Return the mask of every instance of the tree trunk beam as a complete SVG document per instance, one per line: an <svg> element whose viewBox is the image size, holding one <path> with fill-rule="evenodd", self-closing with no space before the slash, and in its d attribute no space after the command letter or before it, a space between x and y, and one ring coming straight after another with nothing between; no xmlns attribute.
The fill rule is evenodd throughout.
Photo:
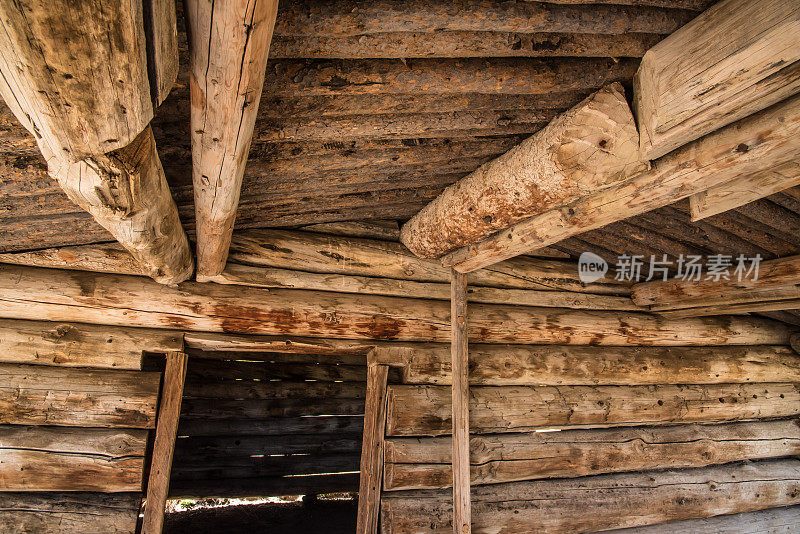
<svg viewBox="0 0 800 534"><path fill-rule="evenodd" d="M143 278L0 265L0 317L62 321L66 319L87 323L216 332L304 336L330 338L441 342L449 341L449 306L442 301L296 290L268 290L238 286L225 287L187 282L176 288L161 286ZM790 331L786 325L761 318L704 318L668 321L653 315L629 312L595 311L475 304L469 326L470 342L481 343L636 345L786 345Z"/></svg>
<svg viewBox="0 0 800 534"><path fill-rule="evenodd" d="M733 423L718 425L690 425L628 429L624 428L581 430L567 430L560 432L488 435L474 435L470 441L471 480L473 485L490 484L547 478L568 478L617 472L700 467L737 461L783 457L800 454L800 429L796 420L767 422ZM434 438L395 438L386 441L385 490L442 489L451 486L450 453L450 437Z"/></svg>
<svg viewBox="0 0 800 534"><path fill-rule="evenodd" d="M796 384L784 383L754 384L672 385L648 386L483 386L470 388L470 428L475 433L520 432L548 428L598 427L702 422L706 423L774 417L788 417L800 414L800 390ZM393 385L389 388L387 430L387 436L428 436L447 435L452 431L449 387Z"/></svg>
<svg viewBox="0 0 800 534"><path fill-rule="evenodd" d="M777 508L697 519L691 519L641 527L636 527L611 531L614 534L695 534L699 532L712 532L728 534L762 534L766 532L791 532L800 522L800 506L790 506Z"/></svg>
<svg viewBox="0 0 800 534"><path fill-rule="evenodd" d="M736 208L795 186L800 185L800 161L794 161L781 166L749 176L744 176L727 183L713 187L703 192L690 196L691 218L693 222Z"/></svg>
<svg viewBox="0 0 800 534"><path fill-rule="evenodd" d="M751 511L800 503L800 460L784 459L697 469L602 475L572 479L562 479L480 486L473 489L473 531L479 533L539 532L544 533L589 532ZM450 521L452 510L447 491L385 492L382 506L383 532L447 533L451 531Z"/></svg>
<svg viewBox="0 0 800 534"><path fill-rule="evenodd" d="M720 128L779 102L800 91L800 45L794 37L800 30L800 5L782 0L725 0L710 8L647 52L634 80L634 106L641 134L641 147L644 158L654 159Z"/></svg>
<svg viewBox="0 0 800 534"><path fill-rule="evenodd" d="M472 244L501 229L557 206L562 206L618 182L643 169L646 165L639 160L637 147L638 133L621 85L613 84L596 93L552 121L544 129L502 156L488 163L450 187L403 226L400 240L417 256L435 259L459 247Z"/></svg>
<svg viewBox="0 0 800 534"><path fill-rule="evenodd" d="M3 491L83 491L106 492L137 492L141 490L145 451L148 432L144 430L108 430L104 429L1 426L0 431L0 448L3 460L0 464L0 478L3 482Z"/></svg>
<svg viewBox="0 0 800 534"><path fill-rule="evenodd" d="M474 245L457 250L443 258L443 263L463 272L470 272L508 258L559 242L570 237L670 204L694 194L747 174L763 171L767 162L774 167L796 160L800 145L800 97L795 96L777 105L721 129L675 151L654 162L651 170L596 193L586 196L566 207L553 209L525 220Z"/></svg>
<svg viewBox="0 0 800 534"><path fill-rule="evenodd" d="M277 0L208 2L204 0L188 0L185 5L190 45L191 130L197 238L198 278L216 275L224 268L239 199L241 185L261 96L270 43L277 11Z"/></svg>

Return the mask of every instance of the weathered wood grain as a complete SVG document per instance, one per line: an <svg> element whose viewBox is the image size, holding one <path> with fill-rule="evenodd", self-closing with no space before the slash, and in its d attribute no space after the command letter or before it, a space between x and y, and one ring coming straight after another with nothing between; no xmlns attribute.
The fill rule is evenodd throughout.
<svg viewBox="0 0 800 534"><path fill-rule="evenodd" d="M368 366L363 438L359 468L359 491L356 534L373 534L378 532L384 463L384 442L386 418L386 393L388 378L388 366L375 364Z"/></svg>
<svg viewBox="0 0 800 534"><path fill-rule="evenodd" d="M691 519L641 527L636 527L611 531L617 534L690 534L698 532L714 532L718 534L789 534L795 530L800 521L800 507L795 506L777 508L697 519Z"/></svg>
<svg viewBox="0 0 800 534"><path fill-rule="evenodd" d="M453 517L452 521L454 534L469 534L471 529L470 469L469 416L469 357L468 342L469 312L467 302L467 277L451 269L451 345L450 349L451 375L452 438L451 471L451 485L453 489Z"/></svg>

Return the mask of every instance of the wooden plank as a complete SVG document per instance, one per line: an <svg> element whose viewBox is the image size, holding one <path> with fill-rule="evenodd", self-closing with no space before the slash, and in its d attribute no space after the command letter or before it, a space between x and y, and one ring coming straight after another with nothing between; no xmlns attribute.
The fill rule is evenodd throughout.
<svg viewBox="0 0 800 534"><path fill-rule="evenodd" d="M794 458L694 469L602 475L572 479L559 479L480 486L473 491L473 527L476 532L487 533L535 532L550 533L586 532L661 523L666 521L698 518L800 504L800 462ZM415 491L384 493L382 511L384 532L446 533L451 530L450 520L451 508L447 491Z"/></svg>
<svg viewBox="0 0 800 534"><path fill-rule="evenodd" d="M160 105L169 94L177 78L179 69L178 58L178 42L176 9L175 0L145 0L142 4L147 50L148 71L152 98L154 106Z"/></svg>
<svg viewBox="0 0 800 534"><path fill-rule="evenodd" d="M384 441L386 418L386 392L388 377L388 366L384 365L370 364L368 368L367 381L367 391L365 411L363 441L361 450L359 491L356 533L361 534L377 534L382 486L384 463Z"/></svg>
<svg viewBox="0 0 800 534"><path fill-rule="evenodd" d="M3 319L0 323L0 362L69 367L83 367L115 369L141 370L143 352L165 352L179 350L183 347L182 335L175 331L90 325L86 324L15 320Z"/></svg>
<svg viewBox="0 0 800 534"><path fill-rule="evenodd" d="M439 301L289 290L274 290L229 286L222 291L219 286L186 282L178 288L160 285L141 277L117 276L0 265L0 317L30 318L56 320L68 319L92 323L205 331L407 341L449 341L449 312L447 304ZM731 319L704 318L667 321L652 315L623 312L606 312L494 305L475 305L470 324L470 342L481 343L639 345L720 345L787 344L789 331L786 325L765 319L746 317Z"/></svg>
<svg viewBox="0 0 800 534"><path fill-rule="evenodd" d="M166 502L168 497L171 470L179 420L188 359L184 352L171 352L166 355L166 360L161 397L148 481L144 517L141 530L143 534L158 534L162 532Z"/></svg>
<svg viewBox="0 0 800 534"><path fill-rule="evenodd" d="M748 384L634 386L483 386L470 388L470 427L474 433L519 432L546 428L601 427L628 425L731 421L773 417L788 417L800 414L800 391L796 384L781 383ZM421 386L393 385L389 387L388 402L387 436L425 436L446 435L451 432L451 413L449 388L441 386Z"/></svg>
<svg viewBox="0 0 800 534"><path fill-rule="evenodd" d="M471 344L470 349L470 384L474 386L531 385L610 385L711 384L773 382L800 382L800 358L785 346L717 347L613 347L482 345ZM402 383L407 384L426 384L449 385L453 381L447 346L419 345L401 355L394 350L379 358L379 362L402 366Z"/></svg>
<svg viewBox="0 0 800 534"><path fill-rule="evenodd" d="M197 237L198 279L219 274L224 268L239 199L241 185L261 96L269 49L278 7L278 0L208 2L204 0L188 0L185 5L190 54L191 123L192 153Z"/></svg>
<svg viewBox="0 0 800 534"><path fill-rule="evenodd" d="M795 161L749 176L744 176L727 183L716 186L702 192L690 196L691 215L692 221L697 221L729 210L800 184L800 162Z"/></svg>
<svg viewBox="0 0 800 534"><path fill-rule="evenodd" d="M469 406L470 397L469 386L468 314L467 296L467 276L452 270L451 275L451 364L452 446L451 465L453 496L453 533L458 534L470 534L471 529L470 473Z"/></svg>
<svg viewBox="0 0 800 534"><path fill-rule="evenodd" d="M449 187L401 228L401 241L418 257L437 258L457 248L472 244L499 230L550 209L570 203L585 195L609 187L646 168L647 163L640 160L637 147L638 133L621 84L617 83L605 87L554 119L545 128L502 156L487 163Z"/></svg>
<svg viewBox="0 0 800 534"><path fill-rule="evenodd" d="M634 105L640 130L642 134L641 145L644 158L654 159L733 122L766 108L800 91L800 45L794 37L800 29L800 6L785 0L725 0L713 6L654 47L645 54L634 82Z"/></svg>
<svg viewBox="0 0 800 534"><path fill-rule="evenodd" d="M491 484L545 478L578 477L603 473L701 467L744 460L771 458L795 455L800 451L800 428L796 420L705 425L692 424L659 428L652 427L575 430L473 436L470 440L470 465L472 485ZM385 490L438 489L450 487L452 482L450 437L433 438L397 438L386 440Z"/></svg>
<svg viewBox="0 0 800 534"><path fill-rule="evenodd" d="M327 274L340 274L449 284L449 270L436 261L417 257L401 244L374 240L328 236L283 230L252 229L235 233L232 243L230 257L231 261L248 265ZM516 258L474 273L468 278L470 286L521 289L555 290L609 294L623 296L627 294L629 284L612 280L601 280L589 286L581 283L575 263L529 258Z"/></svg>
<svg viewBox="0 0 800 534"><path fill-rule="evenodd" d="M74 426L121 428L154 428L159 381L159 373L79 369L11 364L0 364L0 424Z"/></svg>
<svg viewBox="0 0 800 534"><path fill-rule="evenodd" d="M55 493L24 493L0 492L0 530L9 534L63 534L83 532L102 532L106 534L133 534L136 530L141 498L140 493L89 493L77 492Z"/></svg>
<svg viewBox="0 0 800 534"><path fill-rule="evenodd" d="M672 203L727 181L796 160L800 144L800 97L795 96L779 104L730 125L689 144L655 161L651 170L596 193L588 195L566 207L553 209L519 223L474 245L460 249L443 258L443 262L463 272L469 272L522 253L527 253L540 247L549 246L562 240Z"/></svg>
<svg viewBox="0 0 800 534"><path fill-rule="evenodd" d="M45 491L132 492L139 492L142 487L145 450L148 434L147 430L36 427L2 425L0 429L0 448L3 457L0 466L0 483L3 492L10 491L40 492Z"/></svg>
<svg viewBox="0 0 800 534"><path fill-rule="evenodd" d="M691 534L702 532L713 532L719 534L789 534L794 531L800 523L800 506L789 506L791 507L774 508L737 514L724 515L700 519L692 519L642 527L610 531L617 534Z"/></svg>

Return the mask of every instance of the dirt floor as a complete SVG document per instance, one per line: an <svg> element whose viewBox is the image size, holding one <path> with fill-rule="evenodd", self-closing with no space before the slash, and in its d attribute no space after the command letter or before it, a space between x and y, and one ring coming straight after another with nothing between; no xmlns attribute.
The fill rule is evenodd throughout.
<svg viewBox="0 0 800 534"><path fill-rule="evenodd" d="M308 533L351 534L356 530L356 500L319 500L307 499L301 502L250 504L197 509L185 511L168 513L165 518L164 534L198 534L223 532L227 534L254 534L258 532L269 532L273 534L304 534Z"/></svg>

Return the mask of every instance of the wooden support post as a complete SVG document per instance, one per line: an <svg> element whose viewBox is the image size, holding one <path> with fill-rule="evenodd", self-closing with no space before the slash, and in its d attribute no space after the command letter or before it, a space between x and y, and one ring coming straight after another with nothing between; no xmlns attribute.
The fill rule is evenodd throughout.
<svg viewBox="0 0 800 534"><path fill-rule="evenodd" d="M370 362L368 366L363 438L360 468L360 474L359 495L357 517L357 534L377 534L381 495L381 485L383 478L384 448L388 370L388 366Z"/></svg>
<svg viewBox="0 0 800 534"><path fill-rule="evenodd" d="M142 530L142 534L161 534L163 525L165 507L168 494L171 469L187 367L187 355L182 352L167 353L161 398L147 489L146 503Z"/></svg>
<svg viewBox="0 0 800 534"><path fill-rule="evenodd" d="M471 530L470 469L469 450L469 394L468 371L468 321L466 292L467 288L467 276L452 269L451 274L451 328L452 388L452 423L453 427L452 456L453 486L453 534L469 534Z"/></svg>
<svg viewBox="0 0 800 534"><path fill-rule="evenodd" d="M278 0L270 0L210 2L206 0L187 0L185 4L190 43L191 133L192 140L193 174L197 237L198 279L219 274L225 265L238 204L243 174L248 155L263 86L270 42L277 12Z"/></svg>

